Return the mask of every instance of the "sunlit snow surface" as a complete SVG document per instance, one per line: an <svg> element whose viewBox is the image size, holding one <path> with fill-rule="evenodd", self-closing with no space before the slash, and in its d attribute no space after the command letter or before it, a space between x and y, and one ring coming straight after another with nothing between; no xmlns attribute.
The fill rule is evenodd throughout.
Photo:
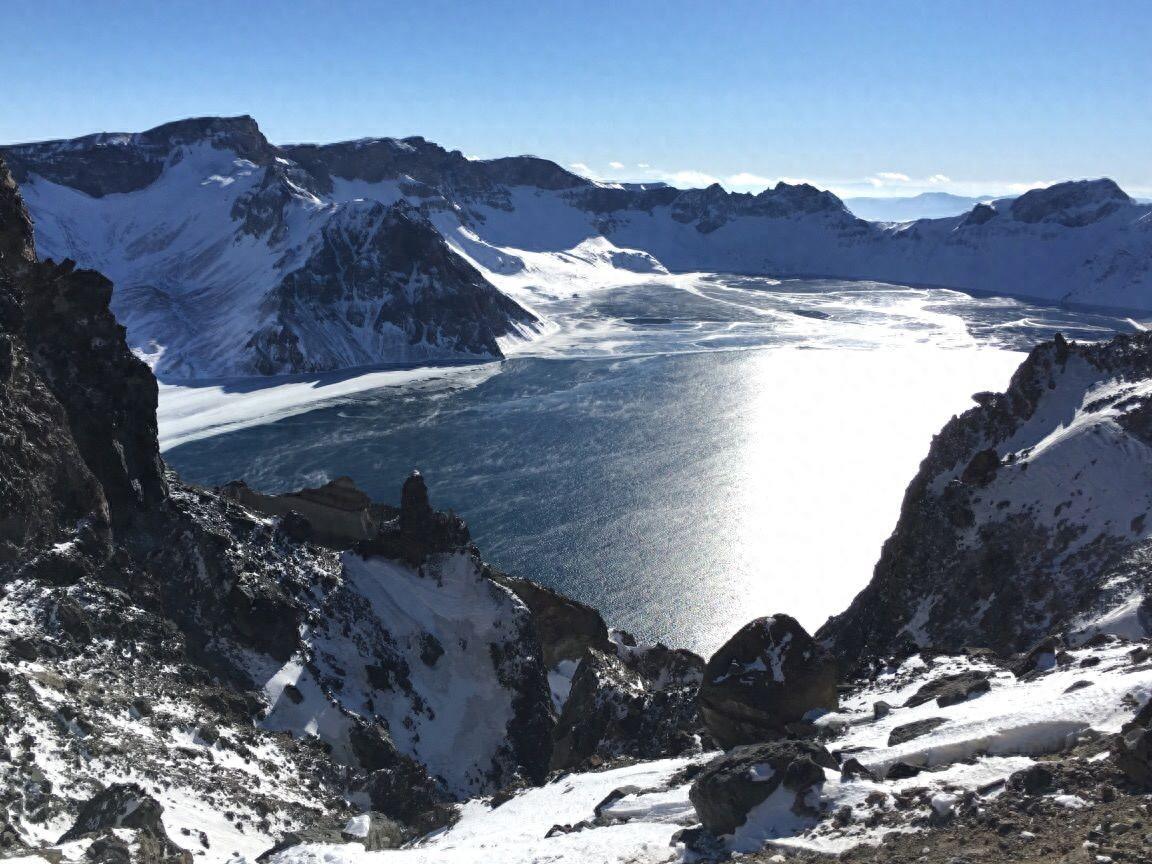
<svg viewBox="0 0 1152 864"><path fill-rule="evenodd" d="M765 845L837 853L861 844L877 844L888 831L916 831L931 807L944 816L969 792L988 798L1000 794L998 782L1031 764L1035 755L1057 752L1094 732L1114 733L1131 714L1131 704L1152 694L1152 670L1131 665L1127 644L1072 652L1070 664L1030 681L1017 680L1010 672L995 670L990 692L944 709L931 702L912 708L899 707L928 680L958 671L995 668L964 657L939 657L926 669L918 656L847 698L839 713L826 715L817 722L829 727L831 749L859 748L857 759L880 771L899 759L929 769L915 777L888 781L842 777L838 771L825 771L825 781L812 790L805 801L821 816L799 816L793 812L794 793L782 788L750 811L747 821L726 841L733 851L752 852ZM540 864L558 862L651 864L692 859L671 839L678 829L698 821L688 796L690 784L675 774L693 760L655 761L597 773L571 774L521 793L494 809L486 799L463 803L460 823L405 850L365 853L361 844L302 845L276 856L275 864L411 864L494 861L503 864ZM895 727L929 717L943 717L945 725L902 745L887 747L888 736ZM553 825L575 826L593 818L593 810L612 790L626 786L638 788L602 810L608 824L587 824L582 830L546 837ZM927 790L897 821L867 825L866 815L877 810L893 811L893 797L913 789ZM1052 799L1067 807L1086 806L1084 801L1057 788ZM847 805L856 813L850 824L837 826L829 816ZM872 704L881 699L895 706L888 716L874 720ZM1093 655L1098 665L1083 669L1078 662Z"/></svg>
<svg viewBox="0 0 1152 864"><path fill-rule="evenodd" d="M526 256L527 269L494 281L549 320L551 332L536 341L512 345L504 364L382 371L290 381L236 382L161 388L160 423L168 460L190 481L216 483L243 476L254 487L276 492L349 474L376 497L394 501L400 479L414 466L426 472L435 503L464 513L486 557L506 569L544 582L602 608L610 622L652 638L708 652L752 616L786 610L812 629L843 608L868 579L882 542L895 524L901 497L936 431L979 390L1003 390L1027 347L1059 330L1074 339L1099 339L1138 326L1122 318L1070 312L1003 298L975 298L958 292L827 280L778 280L705 274L634 274L594 265L600 249L585 250L587 267L561 265L554 256Z"/></svg>

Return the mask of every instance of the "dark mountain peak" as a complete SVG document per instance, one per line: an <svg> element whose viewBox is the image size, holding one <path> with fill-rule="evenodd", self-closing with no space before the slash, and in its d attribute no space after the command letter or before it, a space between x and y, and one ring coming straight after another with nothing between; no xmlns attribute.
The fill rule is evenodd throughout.
<svg viewBox="0 0 1152 864"><path fill-rule="evenodd" d="M18 190L17 185L0 156L0 272L11 272L22 269L35 260L32 225L31 221Z"/></svg>
<svg viewBox="0 0 1152 864"><path fill-rule="evenodd" d="M593 186L592 181L574 174L552 161L532 155L517 156L470 162L478 171L484 171L492 181L507 186L535 186L542 189L560 190Z"/></svg>
<svg viewBox="0 0 1152 864"><path fill-rule="evenodd" d="M815 212L824 210L837 211L845 211L845 206L839 197L827 190L822 190L808 183L799 183L791 184L780 180L772 190L764 190L757 198L773 198L791 203L796 209L806 212Z"/></svg>
<svg viewBox="0 0 1152 864"><path fill-rule="evenodd" d="M230 149L239 156L260 164L266 163L277 149L264 136L255 119L248 115L218 118L214 116L191 118L166 123L144 132L138 136L140 142L146 145L170 149L177 146L202 142L207 142L220 149Z"/></svg>
<svg viewBox="0 0 1152 864"><path fill-rule="evenodd" d="M34 174L55 183L73 188L97 198L110 194L132 192L146 187L155 181L178 148L206 142L216 149L233 151L238 157L263 165L270 163L278 151L264 136L253 118L243 115L236 117L199 117L170 122L140 133L100 133L74 138L14 145L0 149L8 161L16 181L26 184Z"/></svg>
<svg viewBox="0 0 1152 864"><path fill-rule="evenodd" d="M1029 223L1053 222L1070 227L1078 227L1098 221L1122 207L1133 203L1131 198L1109 177L1092 180L1067 181L1044 188L1031 190L1016 198L1011 205L1011 213L1016 220Z"/></svg>

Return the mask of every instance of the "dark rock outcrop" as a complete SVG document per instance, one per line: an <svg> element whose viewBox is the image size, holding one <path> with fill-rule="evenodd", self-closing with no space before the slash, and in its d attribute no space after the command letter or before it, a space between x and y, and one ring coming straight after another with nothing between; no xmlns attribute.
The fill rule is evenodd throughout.
<svg viewBox="0 0 1152 864"><path fill-rule="evenodd" d="M610 653L590 647L574 673L571 688L556 726L551 761L552 770L573 770L598 765L622 756L648 759L670 757L701 751L704 732L695 702L704 660L689 652L658 646Z"/></svg>
<svg viewBox="0 0 1152 864"><path fill-rule="evenodd" d="M192 855L171 841L161 820L164 807L136 784L115 784L96 795L82 806L75 825L58 840L60 844L87 838L92 841L86 853L87 860L100 864L192 864ZM122 835L124 828L132 832L131 842Z"/></svg>
<svg viewBox="0 0 1152 864"><path fill-rule="evenodd" d="M1081 227L1096 222L1124 206L1132 203L1131 198L1110 178L1063 182L1044 188L1029 190L1012 201L1010 208L1013 218L1022 222L1050 222L1069 227Z"/></svg>
<svg viewBox="0 0 1152 864"><path fill-rule="evenodd" d="M795 814L814 816L805 800L811 789L825 781L825 769L838 770L837 762L826 749L814 743L792 740L737 747L709 762L690 787L690 799L704 827L714 835L731 834L744 823L752 809L782 788L793 794L789 807Z"/></svg>
<svg viewBox="0 0 1152 864"><path fill-rule="evenodd" d="M126 828L164 833L164 828L161 819L163 806L136 784L115 784L93 797L81 807L76 823L61 838L59 842L64 843L107 829Z"/></svg>
<svg viewBox="0 0 1152 864"><path fill-rule="evenodd" d="M321 371L382 362L389 359L418 360L455 353L463 358L486 359L503 357L497 338L514 332L517 326L535 323L535 317L489 283L469 262L454 252L420 210L402 202L391 206L374 203L362 206L348 205L320 230L320 242L300 267L287 274L269 296L266 304L276 310L275 317L252 335L245 347L252 354L255 371L267 375L306 371ZM361 347L374 341L382 345L398 343L404 354L378 357Z"/></svg>
<svg viewBox="0 0 1152 864"><path fill-rule="evenodd" d="M534 631L542 650L545 667L553 669L562 661L579 662L589 648L602 652L615 653L615 647L609 638L607 626L598 610L525 578L512 576L489 567L488 576L498 583L513 591L532 613Z"/></svg>
<svg viewBox="0 0 1152 864"><path fill-rule="evenodd" d="M1143 790L1152 790L1152 700L1151 698L1123 728L1113 744L1112 752L1119 769L1134 786Z"/></svg>
<svg viewBox="0 0 1152 864"><path fill-rule="evenodd" d="M893 728L889 735L888 746L893 747L930 733L937 728L949 722L946 718L928 718L916 721Z"/></svg>
<svg viewBox="0 0 1152 864"><path fill-rule="evenodd" d="M960 703L973 696L990 690L990 673L973 670L939 677L923 685L905 703L905 707L914 707L935 700L939 707L946 707Z"/></svg>
<svg viewBox="0 0 1152 864"><path fill-rule="evenodd" d="M709 731L719 744L724 748L790 736L808 712L816 709L835 710L838 706L836 662L790 615L776 615L755 620L746 625L716 652L706 665L699 695L701 713Z"/></svg>
<svg viewBox="0 0 1152 864"><path fill-rule="evenodd" d="M193 118L171 122L141 133L100 133L75 139L42 142L4 147L2 152L16 180L23 183L35 174L60 185L69 186L95 198L117 193L127 193L144 188L157 179L172 156L173 149L183 144L206 143L219 149L227 149L256 164L266 164L274 158L276 150L264 137L253 118L246 116Z"/></svg>
<svg viewBox="0 0 1152 864"><path fill-rule="evenodd" d="M1071 343L1059 336L1033 349L1002 394L979 394L979 405L950 421L936 438L906 492L896 529L885 543L871 581L845 612L829 620L815 636L841 658L848 670L864 671L871 662L918 645L955 653L976 644L1010 656L1053 634L1086 637L1109 627L1109 613L1136 596L1149 596L1150 580L1146 559L1152 550L1143 515L1152 507L1152 495L1144 492L1145 444L1138 435L1144 398L1123 395L1152 376L1152 334L1141 333L1092 344ZM1124 627L1152 626L1147 602ZM1042 478L1050 477L1067 492L1064 500L1055 500ZM1122 520L1110 510L1118 495L1126 501ZM1076 426L1050 439L1076 414ZM1116 487L1132 477L1131 487Z"/></svg>

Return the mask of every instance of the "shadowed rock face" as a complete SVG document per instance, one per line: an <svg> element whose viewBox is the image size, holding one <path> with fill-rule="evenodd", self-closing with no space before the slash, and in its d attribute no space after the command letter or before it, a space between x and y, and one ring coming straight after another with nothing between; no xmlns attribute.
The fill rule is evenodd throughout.
<svg viewBox="0 0 1152 864"><path fill-rule="evenodd" d="M1152 336L1142 333L1093 344L1073 344L1059 337L1032 350L1003 394L977 394L978 405L950 421L935 439L906 493L896 529L885 544L871 581L845 612L829 620L816 636L842 659L847 669L920 646L957 651L968 645L988 646L1004 654L1022 651L1052 633L1116 632L1132 638L1148 631L1152 616L1148 601L1152 573L1147 513L1151 506L1152 451L1144 437L1152 389Z"/></svg>
<svg viewBox="0 0 1152 864"><path fill-rule="evenodd" d="M811 787L824 781L824 768L835 769L839 766L834 758L823 746L801 741L779 741L755 745L739 746L713 760L704 769L691 787L690 798L705 828L716 836L730 834L745 822L750 811L781 788L795 795L790 808L798 817L808 812L804 799Z"/></svg>
<svg viewBox="0 0 1152 864"><path fill-rule="evenodd" d="M110 516L105 494L69 431L68 413L49 385L28 348L26 334L40 323L28 315L29 298L30 286L39 282L49 268L35 263L31 225L12 178L0 160L0 427L5 433L0 439L0 567L18 558L26 548L57 540L78 522L88 520L98 534L106 529ZM102 418L94 418L93 426L101 426Z"/></svg>
<svg viewBox="0 0 1152 864"><path fill-rule="evenodd" d="M578 770L601 765L619 757L650 759L678 756L699 752L707 743L695 700L704 660L685 650L674 651L659 644L645 648L614 646L610 653L589 647L574 674L569 694L556 725L551 761L552 770Z"/></svg>
<svg viewBox="0 0 1152 864"><path fill-rule="evenodd" d="M142 133L100 133L80 138L6 147L3 153L17 182L24 183L32 172L60 185L69 186L96 198L115 193L128 193L146 187L159 177L174 148L182 144L204 141L220 149L228 149L257 164L268 164L274 157L276 148L269 144L251 116L193 118L167 123Z"/></svg>
<svg viewBox="0 0 1152 864"><path fill-rule="evenodd" d="M1056 184L1047 188L1030 190L1014 200L1011 205L1011 213L1016 220L1028 223L1051 222L1070 227L1080 227L1101 220L1121 207L1132 203L1132 199L1112 180L1106 179L1074 181Z"/></svg>
<svg viewBox="0 0 1152 864"><path fill-rule="evenodd" d="M790 615L776 615L751 621L721 647L707 663L699 695L700 710L708 729L720 745L725 748L791 736L807 713L814 709L834 710L838 707L836 662Z"/></svg>
<svg viewBox="0 0 1152 864"><path fill-rule="evenodd" d="M483 359L503 357L497 339L515 332L516 326L536 323L536 318L490 284L471 264L451 250L429 221L415 208L401 202L390 207L376 203L341 211L321 230L319 243L301 267L287 274L265 301L276 310L275 319L254 332L246 347L254 357L255 370L263 374L327 370L378 362L387 355L387 346L398 340L407 345L408 359L455 353L462 358Z"/></svg>

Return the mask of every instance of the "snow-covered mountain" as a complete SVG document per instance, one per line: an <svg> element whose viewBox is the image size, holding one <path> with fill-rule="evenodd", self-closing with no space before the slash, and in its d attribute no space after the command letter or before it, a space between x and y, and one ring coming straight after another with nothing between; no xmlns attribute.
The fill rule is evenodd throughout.
<svg viewBox="0 0 1152 864"><path fill-rule="evenodd" d="M162 376L177 378L332 369L387 362L493 358L512 340L531 336L538 323L530 310L534 295L635 279L667 270L830 276L923 284L1127 309L1152 309L1152 207L1135 203L1110 180L1076 181L977 206L962 215L895 225L868 222L852 214L836 196L807 185L779 184L756 195L709 188L682 190L660 185L595 183L535 156L474 160L417 137L278 147L268 143L250 117L189 119L137 134L110 134L3 148L34 215L40 254L101 269L117 284L113 307L128 329L130 346Z"/></svg>
<svg viewBox="0 0 1152 864"><path fill-rule="evenodd" d="M821 646L786 614L750 621L709 660L609 631L596 610L484 564L459 517L433 510L419 473L405 480L398 507L371 501L346 478L290 494L264 495L238 482L214 491L188 486L163 467L155 433L156 383L107 309L113 286L97 272L37 260L30 223L14 184L0 162L0 682L0 857L24 864L128 864L376 862L659 862L721 860L734 851L772 862L781 849L805 860L881 844L864 859L948 861L1052 860L1051 849L1112 860L1144 860L1143 815L1152 781L1152 644L1143 636L1152 340L1141 335L1083 347L1058 340L1035 349L1005 395L979 394L980 406L945 428L911 489L902 522L878 569L865 624L856 606ZM961 650L947 655L920 643L870 660L859 677L838 676L833 653L887 649L893 631ZM1013 646L1049 629L1057 631L1027 653L1006 656Z"/></svg>
<svg viewBox="0 0 1152 864"><path fill-rule="evenodd" d="M896 529L885 545L872 581L846 612L830 620L819 633L850 664L910 647L930 645L953 650L976 644L1007 652L1022 650L1052 633L1073 633L1085 639L1101 631L1136 639L1152 635L1152 521L1152 334L1118 335L1111 342L1078 344L1058 338L1035 348L1014 376L1006 393L976 393L977 406L955 418L939 433L907 492Z"/></svg>
<svg viewBox="0 0 1152 864"><path fill-rule="evenodd" d="M314 177L278 154L249 118L209 119L173 123L138 135L98 135L70 141L7 149L7 156L33 210L41 255L59 260L69 258L110 275L118 286L112 308L128 329L131 347L160 374L176 378L330 370L385 363L500 357L500 340L530 332L536 318L495 288L469 263L452 252L422 213L399 192L372 200L319 197Z"/></svg>
<svg viewBox="0 0 1152 864"><path fill-rule="evenodd" d="M989 203L998 196L967 197L944 192L927 192L912 196L861 196L844 198L844 202L851 212L863 219L884 222L902 222L929 219L945 218L964 214L980 203Z"/></svg>

